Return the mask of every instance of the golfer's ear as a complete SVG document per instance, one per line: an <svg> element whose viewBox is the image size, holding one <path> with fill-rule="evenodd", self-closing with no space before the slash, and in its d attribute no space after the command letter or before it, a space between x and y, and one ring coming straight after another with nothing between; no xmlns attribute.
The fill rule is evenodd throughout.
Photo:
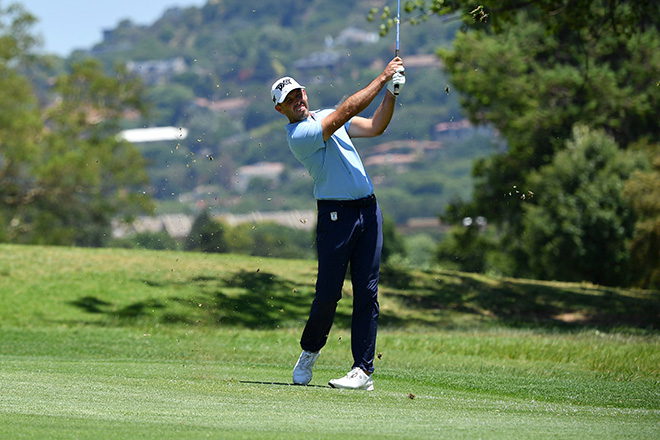
<svg viewBox="0 0 660 440"><path fill-rule="evenodd" d="M275 110L282 114L284 114L283 110L282 109L280 104L276 104L274 108L275 108Z"/></svg>

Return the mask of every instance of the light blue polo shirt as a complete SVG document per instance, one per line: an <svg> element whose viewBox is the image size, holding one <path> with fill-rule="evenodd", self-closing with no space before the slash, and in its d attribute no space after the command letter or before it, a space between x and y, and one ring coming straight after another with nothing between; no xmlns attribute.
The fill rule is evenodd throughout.
<svg viewBox="0 0 660 440"><path fill-rule="evenodd" d="M314 181L314 195L316 199L343 200L352 200L370 196L373 192L373 185L355 148L347 132L350 121L336 131L327 141L323 141L321 120L336 110L330 109L313 112L307 119L287 125L287 137L290 149L294 155L307 169Z"/></svg>

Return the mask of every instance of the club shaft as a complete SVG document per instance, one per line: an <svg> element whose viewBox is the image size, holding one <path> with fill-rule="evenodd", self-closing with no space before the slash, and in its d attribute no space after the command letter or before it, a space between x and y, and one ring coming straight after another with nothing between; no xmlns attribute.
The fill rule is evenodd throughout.
<svg viewBox="0 0 660 440"><path fill-rule="evenodd" d="M397 0L397 7L396 28L396 45L395 52L397 56L398 56L400 45L400 0Z"/></svg>

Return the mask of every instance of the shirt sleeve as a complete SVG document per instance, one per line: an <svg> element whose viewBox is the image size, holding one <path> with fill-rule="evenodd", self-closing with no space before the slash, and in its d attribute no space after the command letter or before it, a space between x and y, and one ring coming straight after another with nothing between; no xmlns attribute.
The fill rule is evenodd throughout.
<svg viewBox="0 0 660 440"><path fill-rule="evenodd" d="M296 124L290 129L288 138L291 151L299 160L303 160L313 154L320 149L325 148L322 129L321 122L310 118Z"/></svg>

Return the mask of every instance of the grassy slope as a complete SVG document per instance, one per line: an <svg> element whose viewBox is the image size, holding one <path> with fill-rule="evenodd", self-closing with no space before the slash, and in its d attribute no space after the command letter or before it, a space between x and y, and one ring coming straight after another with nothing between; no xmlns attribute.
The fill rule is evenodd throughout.
<svg viewBox="0 0 660 440"><path fill-rule="evenodd" d="M297 341L313 292L316 265L312 262L183 253L0 246L0 438L103 438L153 438L348 438L375 434L383 438L576 438L657 438L660 433L660 341L658 334L658 293L605 289L595 286L494 279L452 272L384 272L381 300L383 319L378 345L376 391L372 393L337 392L326 387L327 380L345 372L350 363L348 323L351 299L341 301L337 324L316 368L312 387L289 387L291 368L299 351Z"/></svg>
<svg viewBox="0 0 660 440"><path fill-rule="evenodd" d="M282 260L219 254L98 249L52 248L0 245L0 275L2 294L0 317L4 325L32 326L76 324L123 325L135 321L166 324L175 323L201 326L236 325L253 329L298 328L306 316L315 285L315 265L314 261ZM657 331L660 327L660 292L626 290L583 284L557 283L495 278L450 271L406 271L389 268L383 271L381 278L381 328L481 328L496 325L564 329L589 327L604 330L623 328L629 331ZM346 301L340 302L336 324L347 328L350 321L350 282L344 286Z"/></svg>

